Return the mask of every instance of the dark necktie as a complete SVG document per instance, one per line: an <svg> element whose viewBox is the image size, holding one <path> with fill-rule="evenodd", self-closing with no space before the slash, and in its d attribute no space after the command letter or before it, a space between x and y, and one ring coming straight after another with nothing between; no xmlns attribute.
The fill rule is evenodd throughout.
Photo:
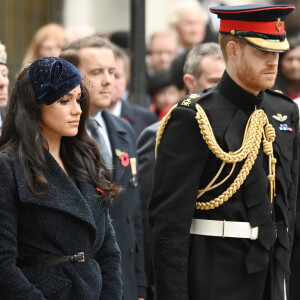
<svg viewBox="0 0 300 300"><path fill-rule="evenodd" d="M112 158L111 156L104 138L103 137L98 128L98 122L94 119L89 119L88 129L90 130L91 136L96 142L99 148L100 156L103 162L110 167L112 166Z"/></svg>

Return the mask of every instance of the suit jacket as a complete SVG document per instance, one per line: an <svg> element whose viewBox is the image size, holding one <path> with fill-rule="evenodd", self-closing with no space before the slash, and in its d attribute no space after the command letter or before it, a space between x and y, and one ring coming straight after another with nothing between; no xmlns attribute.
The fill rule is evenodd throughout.
<svg viewBox="0 0 300 300"><path fill-rule="evenodd" d="M138 188L130 185L130 181L132 178L131 165L123 166L120 157L117 156L116 149L128 153L130 158L137 158L135 136L133 131L129 124L123 120L113 115L106 110L103 110L102 115L107 127L113 154L113 180L118 185L124 187L124 192L117 198L113 200L110 210L111 221L116 233L117 242L120 248L122 257L122 263L123 297L124 300L131 300L146 296L146 287L147 283L144 271L143 234L141 211Z"/></svg>
<svg viewBox="0 0 300 300"><path fill-rule="evenodd" d="M87 182L79 182L75 184L65 173L51 155L45 150L47 162L46 178L49 184L49 190L43 198L39 197L32 193L27 184L20 166L17 161L0 158L0 295L0 299L12 300L25 299L40 300L51 299L55 300L80 299L94 300L95 299L120 300L122 294L120 260L120 251L115 239L114 231L109 218L108 205L95 197L98 193L95 186ZM17 264L17 258L23 258L29 256L50 254L60 256L72 255L82 251L88 254L95 254L97 259L91 259L81 263L66 262L53 267L22 266Z"/></svg>
<svg viewBox="0 0 300 300"><path fill-rule="evenodd" d="M152 187L154 171L155 159L155 154L156 134L159 126L159 122L157 122L144 129L138 138L137 142L139 163L139 187L141 202L143 220L144 238L145 267L145 269L148 281L148 285L154 285L154 280L152 263L151 254L151 236L148 219L148 208Z"/></svg>
<svg viewBox="0 0 300 300"><path fill-rule="evenodd" d="M296 189L298 177L298 144L295 140L298 130L298 108L288 97L270 90L262 91L257 97L248 93L236 84L225 72L217 87L202 91L197 99L191 101L191 105L186 106L180 102L177 108L172 111L172 116L166 127L158 150L152 194L149 207L149 219L153 237L153 260L157 300L194 300L198 299L215 300L284 300L284 290L288 288L289 261L293 239L293 226L295 218ZM195 118L195 110L194 105L198 102L207 114L217 142L224 151L236 151L241 147L246 126L249 117L256 107L264 110L276 132L276 138L273 145L276 161L276 196L272 205L269 197L268 166L268 158L260 148L254 164L242 186L226 203L212 210L195 210L196 197L199 189L206 187L219 170L221 162L209 149L200 132L199 126ZM249 222L252 227L259 227L258 239L228 238L194 235L190 234L191 218L218 220ZM231 177L223 184L205 193L198 201L207 202L221 195L234 180L243 165L244 161L237 164ZM217 183L230 173L232 165L227 163ZM278 112L287 118L284 122L274 119ZM282 131L283 127L290 130Z"/></svg>
<svg viewBox="0 0 300 300"><path fill-rule="evenodd" d="M156 114L148 109L128 102L122 101L122 104L121 113L120 117L128 121L133 128L135 133L135 136L138 137L143 130L148 126L156 122L157 118Z"/></svg>

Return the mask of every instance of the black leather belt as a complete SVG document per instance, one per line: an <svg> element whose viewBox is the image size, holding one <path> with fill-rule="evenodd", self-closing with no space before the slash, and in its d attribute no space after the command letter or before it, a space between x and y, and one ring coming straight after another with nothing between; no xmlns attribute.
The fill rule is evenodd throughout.
<svg viewBox="0 0 300 300"><path fill-rule="evenodd" d="M76 262L81 263L89 259L94 259L96 255L92 254L86 254L83 252L77 252L79 253L73 255L67 256L45 255L40 255L30 256L22 258L18 258L16 263L20 266L29 266L44 267L48 267L55 266L62 263L69 262L74 263Z"/></svg>

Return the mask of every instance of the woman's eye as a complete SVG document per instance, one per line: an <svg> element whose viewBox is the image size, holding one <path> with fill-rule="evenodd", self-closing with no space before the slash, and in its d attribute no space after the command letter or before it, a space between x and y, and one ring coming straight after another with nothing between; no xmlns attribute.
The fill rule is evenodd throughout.
<svg viewBox="0 0 300 300"><path fill-rule="evenodd" d="M66 99L62 99L61 101L60 99L60 104L65 105L70 101Z"/></svg>

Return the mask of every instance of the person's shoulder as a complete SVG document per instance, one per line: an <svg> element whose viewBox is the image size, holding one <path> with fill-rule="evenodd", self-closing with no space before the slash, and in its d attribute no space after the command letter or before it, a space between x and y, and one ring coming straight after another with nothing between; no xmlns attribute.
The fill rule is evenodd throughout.
<svg viewBox="0 0 300 300"><path fill-rule="evenodd" d="M194 93L189 94L183 98L179 101L177 107L180 108L186 108L194 110L196 110L196 104L200 104L201 106L201 102L205 99L212 97L215 91L216 87L212 87L212 88L205 89Z"/></svg>
<svg viewBox="0 0 300 300"><path fill-rule="evenodd" d="M130 124L126 121L121 118L110 113L110 117L114 124L114 129L120 132L127 133L131 138L135 140L135 134L134 130Z"/></svg>
<svg viewBox="0 0 300 300"><path fill-rule="evenodd" d="M157 131L158 131L159 126L160 122L157 122L147 127L142 131L137 140L137 142L138 148L148 141L149 139L153 138L155 139Z"/></svg>
<svg viewBox="0 0 300 300"><path fill-rule="evenodd" d="M142 135L149 133L157 132L157 130L159 126L159 123L161 122L157 122L155 123L154 123L144 129L141 134Z"/></svg>
<svg viewBox="0 0 300 300"><path fill-rule="evenodd" d="M154 122L158 119L157 118L154 112L151 111L147 108L140 105L135 104L123 101L124 113L128 112L131 115L135 117L139 117L142 119L149 119Z"/></svg>
<svg viewBox="0 0 300 300"><path fill-rule="evenodd" d="M293 103L293 100L288 96L281 91L280 90L266 89L265 91L268 96L271 97L277 98L281 100L287 101L288 102Z"/></svg>
<svg viewBox="0 0 300 300"><path fill-rule="evenodd" d="M123 101L123 105L126 107L130 108L130 109L144 113L153 113L150 110L144 107L143 106L128 102Z"/></svg>
<svg viewBox="0 0 300 300"><path fill-rule="evenodd" d="M280 91L278 90L268 89L266 90L265 91L266 95L265 99L267 104L274 109L280 109L281 111L285 111L286 113L291 112L291 113L296 110L297 110L297 106L295 102L288 96Z"/></svg>

